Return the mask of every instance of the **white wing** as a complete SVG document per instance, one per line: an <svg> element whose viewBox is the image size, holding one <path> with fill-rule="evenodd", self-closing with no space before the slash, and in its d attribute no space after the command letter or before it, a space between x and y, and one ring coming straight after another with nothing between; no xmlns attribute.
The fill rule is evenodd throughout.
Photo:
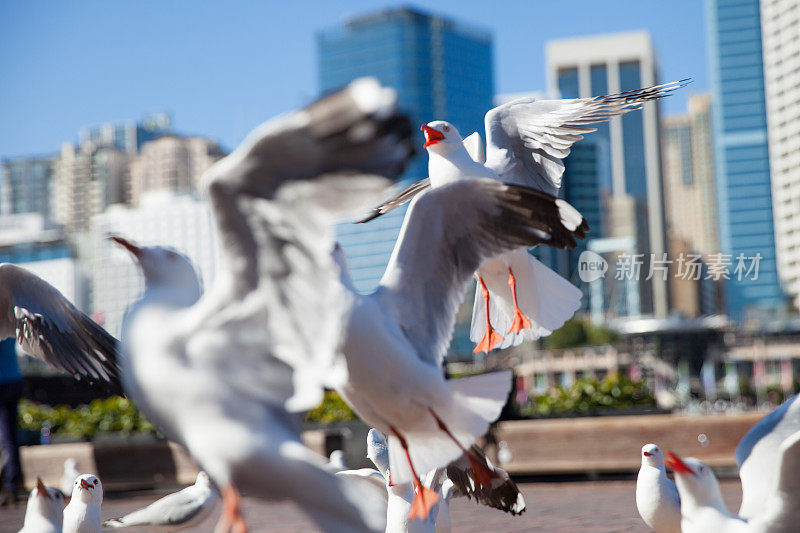
<svg viewBox="0 0 800 533"><path fill-rule="evenodd" d="M196 325L190 332L186 355L202 366L212 366L228 385L242 394L274 402L287 398L285 408L294 411L310 409L321 400L321 387L330 381L340 329L338 269L332 259L333 235L331 224L336 218L377 201L391 183L378 175L395 177L401 173L412 150L408 120L395 114L396 94L373 80L363 79L305 108L261 125L234 152L210 168L205 175L219 237L221 268L212 288L191 311L185 322Z"/></svg>
<svg viewBox="0 0 800 533"><path fill-rule="evenodd" d="M462 141L471 158L475 161L482 164L486 163L486 155L484 149L482 138L478 132L474 132Z"/></svg>
<svg viewBox="0 0 800 533"><path fill-rule="evenodd" d="M531 98L521 98L497 107L488 112L485 117L487 145L486 165L496 171L501 181L531 186L555 196L560 186L564 168L562 160L570 153L571 146L585 134L596 130L588 124L608 121L612 118L640 108L644 102L660 98L687 84L688 79L661 85L615 94L590 98L557 100L535 100Z"/></svg>
<svg viewBox="0 0 800 533"><path fill-rule="evenodd" d="M12 324L0 324L0 328L11 326L23 351L75 376L118 383L117 340L74 306L54 287L26 269L8 263L0 265L0 302L7 301L8 313L5 318Z"/></svg>
<svg viewBox="0 0 800 533"><path fill-rule="evenodd" d="M560 248L576 246L575 237L583 238L588 227L578 212L564 201L526 187L504 184L492 179L466 179L433 189L415 198L408 210L390 261L376 294L382 308L392 313L420 357L439 367L452 334L457 309L473 273L485 259L522 246L532 246L543 243Z"/></svg>
<svg viewBox="0 0 800 533"><path fill-rule="evenodd" d="M800 403L795 395L759 421L742 439L738 445L735 452L743 493L742 502L738 515L744 518L751 518L762 512L764 504L775 485L780 469L778 450L784 440L800 429Z"/></svg>

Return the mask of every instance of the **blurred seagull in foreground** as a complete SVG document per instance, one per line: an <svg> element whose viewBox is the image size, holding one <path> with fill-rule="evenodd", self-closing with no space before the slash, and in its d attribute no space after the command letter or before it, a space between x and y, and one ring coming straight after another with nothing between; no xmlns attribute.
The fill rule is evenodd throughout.
<svg viewBox="0 0 800 533"><path fill-rule="evenodd" d="M54 287L27 269L3 262L0 266L0 340L14 337L24 352L76 377L80 377L93 381L105 381L118 384L117 341L100 326L80 311Z"/></svg>
<svg viewBox="0 0 800 533"><path fill-rule="evenodd" d="M56 488L45 486L40 477L37 477L36 485L29 495L23 526L19 533L62 533L63 514L65 499L64 494Z"/></svg>
<svg viewBox="0 0 800 533"><path fill-rule="evenodd" d="M70 502L63 510L63 533L102 533L101 518L101 506L103 499L103 488L99 478L91 474L82 474L75 480Z"/></svg>
<svg viewBox="0 0 800 533"><path fill-rule="evenodd" d="M644 522L657 533L681 533L681 509L680 498L675 483L667 477L663 456L658 446L654 444L645 444L641 450L642 460L641 466L638 474L636 488L636 501L637 509Z"/></svg>
<svg viewBox="0 0 800 533"><path fill-rule="evenodd" d="M118 518L105 521L103 525L107 528L137 528L170 532L196 526L204 521L215 507L219 499L218 493L207 474L201 471L198 475L194 484L175 493L166 496L143 508Z"/></svg>
<svg viewBox="0 0 800 533"><path fill-rule="evenodd" d="M491 179L480 178L460 180L437 187L414 199L407 213L390 261L376 291L366 296L357 292L349 275L346 257L339 247L334 252L346 292L340 299L346 310L341 348L347 367L347 381L336 389L362 420L387 436L393 482L398 484L413 483L416 497L411 508L411 517L425 518L439 496L422 483L419 476L446 465L465 453L481 486L488 487L497 473L469 449L499 415L506 402L512 381L509 370L449 380L442 375L443 360L454 329L456 313L474 271L487 259L523 246L545 244L558 248L575 248L577 238L584 238L588 227L581 214L566 202L536 190Z"/></svg>
<svg viewBox="0 0 800 533"><path fill-rule="evenodd" d="M396 114L396 93L372 79L362 79L304 108L272 120L255 129L235 151L215 164L204 174L220 247L220 262L215 281L201 298L198 278L189 260L172 249L140 247L117 235L111 238L132 253L146 278L144 296L128 313L123 330L125 390L150 419L170 439L183 444L221 490L224 508L217 530L248 530L240 509L239 490L257 498L291 498L326 532L378 531L384 524L379 502L361 494L361 483L338 478L323 469L326 461L301 444L298 412L314 408L322 398L323 386L345 378L336 358L342 320L340 308L341 288L331 254L334 220L363 209L389 189L390 180L400 174L412 152L408 120Z"/></svg>
<svg viewBox="0 0 800 533"><path fill-rule="evenodd" d="M424 146L429 154L429 177L413 184L373 210L364 222L388 212L424 191L467 178L488 178L533 188L557 197L565 167L562 160L568 155L573 144L595 129L590 124L602 122L640 108L644 102L661 98L686 84L688 80L681 81L615 94L590 98L555 100L538 100L528 97L517 99L490 110L485 117L486 151L477 131L463 140L454 124L439 120L422 125L425 136ZM475 352L487 352L498 347L503 348L548 335L569 319L580 306L581 291L520 248L508 251L499 256L487 255L477 270L478 289L475 296L470 337L476 343Z"/></svg>

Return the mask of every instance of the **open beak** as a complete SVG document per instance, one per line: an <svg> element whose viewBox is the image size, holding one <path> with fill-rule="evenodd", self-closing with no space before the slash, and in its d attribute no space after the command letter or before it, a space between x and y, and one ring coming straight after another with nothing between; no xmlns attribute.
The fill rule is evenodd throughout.
<svg viewBox="0 0 800 533"><path fill-rule="evenodd" d="M81 479L80 482L80 488L87 489L92 489L93 487L83 479Z"/></svg>
<svg viewBox="0 0 800 533"><path fill-rule="evenodd" d="M654 455L651 453L647 452L643 452L643 455L648 457Z"/></svg>
<svg viewBox="0 0 800 533"><path fill-rule="evenodd" d="M140 248L129 241L117 235L109 235L108 239L123 247L133 254L137 259L141 259L141 254L142 252Z"/></svg>
<svg viewBox="0 0 800 533"><path fill-rule="evenodd" d="M44 496L46 498L50 499L50 496L41 478L42 477L37 476L36 485L37 490L37 494L40 495Z"/></svg>
<svg viewBox="0 0 800 533"><path fill-rule="evenodd" d="M693 476L697 474L676 455L670 451L666 451L666 456L665 463L671 470L677 474L680 473L687 473Z"/></svg>
<svg viewBox="0 0 800 533"><path fill-rule="evenodd" d="M423 148L427 148L429 146L437 143L445 138L444 134L435 129L430 127L426 124L423 124L420 129L424 132L426 138L426 142L424 143Z"/></svg>

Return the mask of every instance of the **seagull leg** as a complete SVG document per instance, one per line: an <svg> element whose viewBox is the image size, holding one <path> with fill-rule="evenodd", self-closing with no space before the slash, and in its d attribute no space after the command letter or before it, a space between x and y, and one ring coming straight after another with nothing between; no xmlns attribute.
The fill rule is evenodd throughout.
<svg viewBox="0 0 800 533"><path fill-rule="evenodd" d="M517 333L524 329L530 328L531 326L530 320L520 311L517 301L516 280L510 267L509 268L509 276L508 283L511 289L512 293L514 308L514 315L511 327L508 333Z"/></svg>
<svg viewBox="0 0 800 533"><path fill-rule="evenodd" d="M490 318L489 298L490 298L489 292L482 278L478 276L478 280L485 303L486 323L486 330L484 336L474 350L473 353L485 352L488 353L503 340L503 337L492 328Z"/></svg>
<svg viewBox="0 0 800 533"><path fill-rule="evenodd" d="M233 485L229 484L222 489L221 493L223 500L223 509L219 520L215 528L215 533L227 533L231 532L238 533L247 533L248 527L241 513L240 508L241 499L237 490Z"/></svg>
<svg viewBox="0 0 800 533"><path fill-rule="evenodd" d="M424 486L421 481L415 470L410 457L406 440L402 436L394 427L391 427L392 432L399 439L404 451L412 473L415 493L408 519L420 518L422 520L427 519L429 513L434 504L438 501L438 496L436 492Z"/></svg>
<svg viewBox="0 0 800 533"><path fill-rule="evenodd" d="M499 478L499 475L485 463L482 459L466 448L458 441L449 429L430 407L429 411L436 421L440 430L444 431L448 435L451 440L453 440L466 456L475 475L476 480L481 487L487 488L491 488L492 479Z"/></svg>

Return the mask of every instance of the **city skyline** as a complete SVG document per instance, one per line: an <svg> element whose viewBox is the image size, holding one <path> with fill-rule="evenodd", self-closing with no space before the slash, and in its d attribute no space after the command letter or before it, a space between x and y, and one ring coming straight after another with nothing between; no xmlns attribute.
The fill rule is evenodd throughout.
<svg viewBox="0 0 800 533"><path fill-rule="evenodd" d="M314 99L318 88L314 35L320 30L356 14L401 5L395 2L374 3L360 0L334 6L313 2L314 10L295 6L255 6L234 2L222 13L209 6L192 4L190 25L186 19L188 3L177 2L166 5L150 2L111 6L45 3L24 7L0 5L0 46L12 52L0 57L0 70L10 74L9 82L0 87L0 115L4 116L4 128L0 128L0 158L37 154L55 154L63 141L76 141L79 130L96 123L137 120L149 113L168 110L174 119L176 132L212 137L229 150L265 117ZM497 94L543 90L546 86L543 43L554 38L642 29L650 31L661 58L661 79L695 78L691 93L707 89L702 6L689 0L665 6L655 5L644 8L636 2L621 2L611 9L586 1L573 2L573 9L565 10L546 4L527 5L445 1L434 4L418 2L410 6L490 30L495 43L494 63ZM665 103L667 114L682 112L687 95L679 94ZM260 51L281 50L267 55Z"/></svg>

